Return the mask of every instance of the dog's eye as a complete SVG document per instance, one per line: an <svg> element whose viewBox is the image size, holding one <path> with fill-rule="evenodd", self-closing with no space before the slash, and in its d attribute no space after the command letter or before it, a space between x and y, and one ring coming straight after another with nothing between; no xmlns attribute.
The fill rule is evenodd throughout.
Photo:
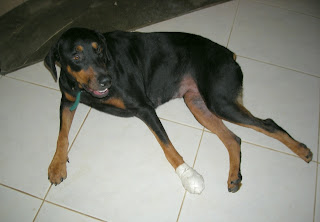
<svg viewBox="0 0 320 222"><path fill-rule="evenodd" d="M72 58L75 60L80 60L80 56L78 55L76 55Z"/></svg>

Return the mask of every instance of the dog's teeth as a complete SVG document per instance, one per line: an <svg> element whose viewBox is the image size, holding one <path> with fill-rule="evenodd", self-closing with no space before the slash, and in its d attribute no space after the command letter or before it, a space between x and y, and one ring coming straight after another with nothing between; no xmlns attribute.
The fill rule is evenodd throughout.
<svg viewBox="0 0 320 222"><path fill-rule="evenodd" d="M107 88L104 90L98 92L103 93L107 91L109 89Z"/></svg>

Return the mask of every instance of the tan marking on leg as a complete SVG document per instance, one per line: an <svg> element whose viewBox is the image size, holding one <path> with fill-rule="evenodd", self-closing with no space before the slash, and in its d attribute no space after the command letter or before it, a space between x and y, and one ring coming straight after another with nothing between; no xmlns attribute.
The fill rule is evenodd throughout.
<svg viewBox="0 0 320 222"><path fill-rule="evenodd" d="M285 145L306 162L310 162L312 159L312 153L309 148L308 148L303 144L295 140L286 133L279 131L273 132L269 132L256 126L247 125L241 124L237 124L248 128L249 128L253 129L266 135L273 138L278 140L284 144Z"/></svg>
<svg viewBox="0 0 320 222"><path fill-rule="evenodd" d="M234 52L233 57L233 58L236 62L237 56Z"/></svg>
<svg viewBox="0 0 320 222"><path fill-rule="evenodd" d="M308 148L303 144L299 142L292 138L289 134L284 131L280 131L280 130L274 132L270 132L258 126L235 123L236 124L245 127L253 129L268 136L278 140L288 147L290 149L305 161L309 163L312 159L312 155L313 155L309 148ZM258 119L252 115L243 105L239 104L237 104L242 113L247 114L245 115L251 116L252 119Z"/></svg>
<svg viewBox="0 0 320 222"><path fill-rule="evenodd" d="M184 163L184 161L180 154L178 153L170 141L167 144L160 140L160 139L154 131L149 127L151 131L154 135L162 148L164 152L167 159L174 169L175 169L179 166Z"/></svg>
<svg viewBox="0 0 320 222"><path fill-rule="evenodd" d="M66 167L66 163L68 160L68 148L69 144L68 140L68 136L73 118L75 113L75 109L74 111L70 111L68 107L65 107L62 112L61 118L61 127L58 138L56 151L51 163L48 169L48 175L50 182L54 184L58 184L62 182L62 180L66 179L67 175Z"/></svg>
<svg viewBox="0 0 320 222"><path fill-rule="evenodd" d="M223 124L222 120L212 113L206 106L201 96L197 93L191 93L187 92L184 96L185 103L198 121L200 123L205 127L218 136L228 150L230 164L228 182L228 187L230 191L235 192L239 189L240 185L241 178L239 178L240 166L240 145L236 139L236 135L232 132ZM233 182L238 181L238 184Z"/></svg>

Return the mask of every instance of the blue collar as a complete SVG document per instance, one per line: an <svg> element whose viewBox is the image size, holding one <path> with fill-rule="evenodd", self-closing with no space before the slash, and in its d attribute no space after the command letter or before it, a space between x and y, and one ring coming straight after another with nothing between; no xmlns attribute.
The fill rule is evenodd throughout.
<svg viewBox="0 0 320 222"><path fill-rule="evenodd" d="M69 110L72 111L74 111L77 107L80 102L81 91L79 91L76 96L76 99L74 103L70 108Z"/></svg>

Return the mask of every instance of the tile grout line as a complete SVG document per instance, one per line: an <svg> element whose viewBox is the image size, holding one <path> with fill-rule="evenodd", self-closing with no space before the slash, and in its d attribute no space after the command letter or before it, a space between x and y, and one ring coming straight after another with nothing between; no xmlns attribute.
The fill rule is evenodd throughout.
<svg viewBox="0 0 320 222"><path fill-rule="evenodd" d="M52 183L49 187L47 192L46 193L46 194L42 200L42 202L33 220L33 222L35 222L35 221L37 218L41 210L46 198L49 193L50 189L51 191Z"/></svg>
<svg viewBox="0 0 320 222"><path fill-rule="evenodd" d="M172 120L160 117L158 118L161 120L163 120L173 123L187 127L192 128L197 130L202 131L204 127L200 128L198 128L198 127L185 124L186 123L179 122Z"/></svg>
<svg viewBox="0 0 320 222"><path fill-rule="evenodd" d="M90 108L85 117L74 138L68 150L68 155L70 151L82 128L92 108ZM45 196L42 200L42 203L39 208L33 220L33 222L35 221L44 203L45 202L49 202L46 199L52 187L52 184L51 184Z"/></svg>
<svg viewBox="0 0 320 222"><path fill-rule="evenodd" d="M18 81L30 84L36 86L52 90L59 92L61 91L58 89L52 88L47 86L32 82L28 81L13 77L5 76L3 77L11 79Z"/></svg>
<svg viewBox="0 0 320 222"><path fill-rule="evenodd" d="M3 186L4 187L12 190L23 194L37 199L40 200L44 200L41 198L26 192L10 186L0 183L0 186Z"/></svg>
<svg viewBox="0 0 320 222"><path fill-rule="evenodd" d="M320 142L320 103L319 105L319 118L318 122L319 120L318 127L318 141L317 158L316 175L315 192L314 205L313 218L313 222L317 222L315 221L316 217L316 210L317 200L318 186L319 180L320 178L318 177L319 173L319 166L320 168L319 162L319 158ZM319 93L320 95L320 91L319 89Z"/></svg>
<svg viewBox="0 0 320 222"><path fill-rule="evenodd" d="M245 143L256 146L260 148L268 150L279 153L289 156L294 157L298 159L302 159L300 157L295 154L288 153L283 151L277 150L273 148L268 147L263 145L261 145L254 143L243 140L241 141L244 143ZM318 164L317 160L314 160L310 161L310 163L312 162Z"/></svg>
<svg viewBox="0 0 320 222"><path fill-rule="evenodd" d="M315 190L315 195L314 202L313 217L313 222L317 222L315 221L316 217L316 211L317 207L316 209L317 201L317 193L318 179L319 179L318 176L318 172L319 164L317 164L316 169L316 175Z"/></svg>
<svg viewBox="0 0 320 222"><path fill-rule="evenodd" d="M45 199L43 199L38 211L37 212L33 220L33 222L35 222L35 221L37 218L41 210L44 203L48 203L64 209L68 211L70 211L84 216L100 221L105 222L107 222L103 220L92 216L81 212L79 211L74 210L70 208L65 207L61 205L55 203L47 200L46 199L53 185L51 184L44 198Z"/></svg>
<svg viewBox="0 0 320 222"><path fill-rule="evenodd" d="M238 4L236 10L233 21L229 35L227 43L226 48L228 48L231 37L233 30L236 19L238 15L238 13L240 2L242 0L238 0Z"/></svg>
<svg viewBox="0 0 320 222"><path fill-rule="evenodd" d="M202 141L204 134L205 131L204 128L203 128L201 136L199 142L196 154L194 160L192 167L193 168L194 168L198 155Z"/></svg>
<svg viewBox="0 0 320 222"><path fill-rule="evenodd" d="M282 151L266 146L259 144L258 144L244 140L242 140L242 143L245 143L256 146L260 148L268 150L279 153L290 156L294 157L298 159L302 159L300 157L295 154L288 153L284 151ZM320 164L318 161L319 160L314 160L310 161L313 162L317 164ZM210 133L214 135L217 135L209 131L205 130L205 132Z"/></svg>
<svg viewBox="0 0 320 222"><path fill-rule="evenodd" d="M320 160L319 159L320 143L320 102L319 105L319 113L318 122L319 120L318 127L318 143L317 158L317 162L319 163ZM319 90L319 97L320 95L320 88Z"/></svg>
<svg viewBox="0 0 320 222"><path fill-rule="evenodd" d="M291 154L287 152L278 150L270 147L259 144L244 140L241 141L248 144L249 144L265 149L276 152L291 156L299 159L301 158L295 155L296 154ZM198 130L203 130L196 127L184 124L184 123L177 122L167 119L163 118L159 118L161 119L170 122L180 125L184 126ZM212 134L215 135L215 134L208 130L204 127L203 128L204 132L207 132ZM319 160L312 160L311 162L319 163Z"/></svg>
<svg viewBox="0 0 320 222"><path fill-rule="evenodd" d="M270 65L286 69L300 73L305 75L314 77L319 78L320 78L320 77L314 74L307 73L303 71L296 70L291 68L279 65L267 62L252 58L244 56L237 54L237 57L240 57L248 59L259 62ZM238 15L238 14L240 3L241 0L238 0L238 3L236 11L231 28L227 43L226 48L230 47L229 46L230 41L231 37L234 27L235 22ZM250 0L252 1L264 4L264 5L273 6L254 0ZM293 10L286 9L286 10L291 11ZM274 6L272 7L276 7L278 8L280 7ZM299 12L294 11L294 12L299 13ZM302 12L301 14L303 14ZM315 18L317 18L316 16Z"/></svg>
<svg viewBox="0 0 320 222"><path fill-rule="evenodd" d="M184 203L187 192L186 190L185 190L181 205L179 211L176 222L178 222L179 221L182 210Z"/></svg>
<svg viewBox="0 0 320 222"><path fill-rule="evenodd" d="M237 57L245 58L246 59L251 60L262 63L269 65L270 65L280 68L285 69L296 72L300 74L302 74L306 76L309 76L314 77L320 79L320 76L318 76L314 74L307 73L303 71L298 70L288 67L283 66L260 60L245 56L238 54L237 53Z"/></svg>
<svg viewBox="0 0 320 222"><path fill-rule="evenodd" d="M271 7L280 9L285 10L291 12L293 12L298 14L307 16L312 17L318 19L320 19L320 17L317 17L317 16L302 12L294 10L295 9L291 9L284 6L281 6L270 3L263 2L258 0L250 0L255 2L257 3L265 5Z"/></svg>
<svg viewBox="0 0 320 222"><path fill-rule="evenodd" d="M196 154L194 160L193 165L192 163L192 168L194 168L196 162L196 158L197 159L201 144L203 137L205 131L204 128L203 128L201 136L199 142ZM186 195L187 195L187 191L185 191L182 201L179 211L176 222L178 222L179 221L182 210L184 203Z"/></svg>
<svg viewBox="0 0 320 222"><path fill-rule="evenodd" d="M68 150L68 155L69 153L70 152L72 147L73 147L73 145L79 134L82 128L90 113L92 109L91 106L85 117L76 134Z"/></svg>
<svg viewBox="0 0 320 222"><path fill-rule="evenodd" d="M106 221L95 217L81 212L79 211L73 210L75 209L68 208L66 207L55 203L47 200L45 200L46 203L59 207L72 212L88 217L102 222L106 222Z"/></svg>

